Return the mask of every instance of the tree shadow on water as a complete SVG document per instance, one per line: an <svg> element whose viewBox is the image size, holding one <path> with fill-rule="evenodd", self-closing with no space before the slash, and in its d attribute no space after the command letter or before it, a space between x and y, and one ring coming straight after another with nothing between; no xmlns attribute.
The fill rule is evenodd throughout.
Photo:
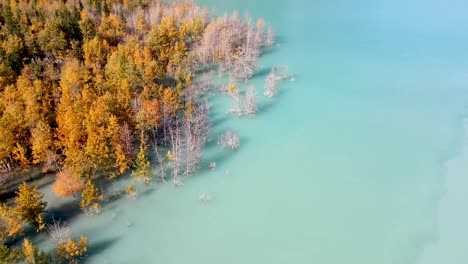
<svg viewBox="0 0 468 264"><path fill-rule="evenodd" d="M47 210L44 216L44 219L46 223L52 223L53 219L59 219L62 221L67 222L79 215L83 214L83 212L80 207L79 205L80 197L76 197L76 199L59 205L51 208L47 208Z"/></svg>
<svg viewBox="0 0 468 264"><path fill-rule="evenodd" d="M261 68L261 69L257 71L253 74L252 78L264 78L270 73L271 69L269 68Z"/></svg>
<svg viewBox="0 0 468 264"><path fill-rule="evenodd" d="M249 139L245 137L241 137L240 140L240 145L239 149L231 150L227 149L223 149L219 151L215 154L204 157L200 167L197 172L198 173L203 173L211 171L209 167L209 165L212 161L216 163L216 167L221 167L226 164L226 162L230 159L231 159L240 152L242 148L249 144ZM220 145L219 148L221 148Z"/></svg>
<svg viewBox="0 0 468 264"><path fill-rule="evenodd" d="M97 241L93 241L89 242L89 248L87 252L88 257L98 255L102 253L112 247L120 238L118 237L115 237L111 238Z"/></svg>
<svg viewBox="0 0 468 264"><path fill-rule="evenodd" d="M265 114L267 112L275 106L275 103L269 100L270 101L263 102L258 105L258 109L256 114L257 116Z"/></svg>

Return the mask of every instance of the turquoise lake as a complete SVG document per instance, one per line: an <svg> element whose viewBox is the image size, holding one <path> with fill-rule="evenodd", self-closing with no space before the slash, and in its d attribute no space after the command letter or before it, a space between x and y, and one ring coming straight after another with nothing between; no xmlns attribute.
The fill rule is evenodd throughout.
<svg viewBox="0 0 468 264"><path fill-rule="evenodd" d="M67 221L76 234L82 233L88 236L91 248L86 263L236 264L241 263L394 264L468 264L468 139L465 124L468 103L468 1L454 0L440 1L324 0L256 0L199 0L200 4L215 9L218 14L235 10L266 19L278 33L277 45L262 56L258 75L250 83L255 85L260 98L258 115L253 119L239 118L227 113L230 101L224 96L212 97L212 141L206 147L204 161L217 161L217 171L209 171L205 165L198 174L185 178L183 186L155 183L152 189L140 188L140 196L135 200L125 198L104 207L101 214L96 216L79 215ZM264 77L271 67L286 63L296 80L281 82L279 95L271 100L263 96ZM241 148L234 152L223 150L214 143L217 135L228 129L236 130L241 138ZM213 197L209 203L201 203L197 197L203 192Z"/></svg>

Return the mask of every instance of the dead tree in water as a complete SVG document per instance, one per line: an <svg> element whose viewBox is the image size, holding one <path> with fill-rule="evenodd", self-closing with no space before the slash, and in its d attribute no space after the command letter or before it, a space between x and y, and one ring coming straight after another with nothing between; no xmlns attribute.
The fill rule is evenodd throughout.
<svg viewBox="0 0 468 264"><path fill-rule="evenodd" d="M185 149L185 159L186 157L185 166L185 170L184 174L187 175L193 173L197 168L200 160L202 156L202 150L203 146L206 141L208 132L210 127L208 114L209 112L209 107L207 103L204 104L196 107L195 108L192 113L188 113L184 119Z"/></svg>
<svg viewBox="0 0 468 264"><path fill-rule="evenodd" d="M275 33L272 28L270 24L267 29L267 31L265 37L265 41L264 45L268 47L273 45L274 44L275 34Z"/></svg>
<svg viewBox="0 0 468 264"><path fill-rule="evenodd" d="M62 242L66 242L71 236L71 229L68 227L63 223L62 224L59 218L59 220L53 219L52 223L48 224L47 225L47 231L52 239L55 243Z"/></svg>
<svg viewBox="0 0 468 264"><path fill-rule="evenodd" d="M179 178L180 174L181 161L182 157L183 132L180 125L176 120L175 124L169 127L169 134L171 142L171 150L167 154L168 159L171 160L173 181L174 185L181 185L182 183Z"/></svg>
<svg viewBox="0 0 468 264"><path fill-rule="evenodd" d="M229 130L223 134L218 138L218 142L216 142L224 148L233 149L237 149L240 145L240 139L238 135L233 131L231 130Z"/></svg>
<svg viewBox="0 0 468 264"><path fill-rule="evenodd" d="M244 100L244 109L243 111L246 116L250 117L254 117L257 111L257 104L256 99L257 101L257 95L254 86L249 86L246 91L245 93Z"/></svg>
<svg viewBox="0 0 468 264"><path fill-rule="evenodd" d="M242 46L235 59L232 71L236 78L246 80L252 77L258 66L258 61L260 53L260 46L258 41L256 41L255 36L256 35L251 22L250 17L247 23L247 27L245 35L245 41Z"/></svg>
<svg viewBox="0 0 468 264"><path fill-rule="evenodd" d="M272 97L276 95L277 91L277 87L279 82L286 79L292 77L289 73L288 67L286 65L282 65L272 69L268 75L265 80L265 86L264 95L267 97Z"/></svg>
<svg viewBox="0 0 468 264"><path fill-rule="evenodd" d="M158 168L159 174L161 178L162 181L165 182L166 176L164 166L164 158L163 158L158 150L157 143L155 143L154 146L154 151L156 155L156 157L158 161Z"/></svg>
<svg viewBox="0 0 468 264"><path fill-rule="evenodd" d="M229 95L231 95L231 106L229 110L229 111L239 117L242 116L243 112L243 111L241 103L241 96L239 92L240 91L235 91Z"/></svg>

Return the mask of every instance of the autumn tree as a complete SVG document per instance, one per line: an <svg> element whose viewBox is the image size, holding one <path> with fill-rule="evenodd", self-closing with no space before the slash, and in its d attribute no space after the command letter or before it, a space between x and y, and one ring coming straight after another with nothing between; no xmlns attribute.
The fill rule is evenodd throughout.
<svg viewBox="0 0 468 264"><path fill-rule="evenodd" d="M31 144L33 160L34 164L42 163L47 161L47 157L50 151L53 151L53 139L52 130L46 122L42 121L38 121L34 128L31 129Z"/></svg>
<svg viewBox="0 0 468 264"><path fill-rule="evenodd" d="M85 184L85 186L81 195L82 197L80 204L80 206L84 212L88 213L89 212L99 213L100 211L99 201L103 200L103 196L99 194L99 192L97 188L92 182L89 178Z"/></svg>
<svg viewBox="0 0 468 264"><path fill-rule="evenodd" d="M45 209L47 202L43 201L43 194L38 191L36 186L32 187L23 182L19 187L17 193L16 191L17 196L15 199L15 203L16 205L15 210L18 215L33 226L38 230L45 228L45 224L42 215L45 211Z"/></svg>
<svg viewBox="0 0 468 264"><path fill-rule="evenodd" d="M141 181L145 183L145 184L149 184L150 181L153 176L153 173L150 166L151 164L149 160L147 155L148 153L148 147L146 142L146 138L142 135L138 154L135 161L135 168L130 175L134 176L136 181Z"/></svg>
<svg viewBox="0 0 468 264"><path fill-rule="evenodd" d="M25 147L18 143L16 143L16 145L14 149L13 150L13 155L14 159L18 161L23 171L27 173L29 176L29 177L31 181L30 167L31 163L27 155L26 151L27 151Z"/></svg>
<svg viewBox="0 0 468 264"><path fill-rule="evenodd" d="M75 194L80 191L84 189L84 185L80 177L81 176L69 169L65 169L56 175L56 179L52 187L55 194L59 196L64 197L71 195L75 198Z"/></svg>
<svg viewBox="0 0 468 264"><path fill-rule="evenodd" d="M8 237L14 237L20 235L24 233L23 227L27 222L17 214L14 208L1 203L0 206L0 240L4 240Z"/></svg>
<svg viewBox="0 0 468 264"><path fill-rule="evenodd" d="M51 257L44 252L39 250L34 246L30 240L26 238L25 240L24 238L22 245L22 249L24 257L25 262L28 264L47 264L52 263L52 261Z"/></svg>
<svg viewBox="0 0 468 264"><path fill-rule="evenodd" d="M75 263L84 256L88 249L88 242L86 237L80 236L79 240L74 240L69 238L65 241L59 240L57 246L55 253L58 259L64 261L68 263Z"/></svg>

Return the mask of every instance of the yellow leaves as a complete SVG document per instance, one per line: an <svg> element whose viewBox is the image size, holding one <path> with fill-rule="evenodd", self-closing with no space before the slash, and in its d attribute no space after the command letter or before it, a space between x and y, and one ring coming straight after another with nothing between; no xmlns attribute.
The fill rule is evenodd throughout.
<svg viewBox="0 0 468 264"><path fill-rule="evenodd" d="M47 203L43 201L43 194L38 191L36 186L32 187L23 182L19 187L18 191L16 192L17 196L15 200L16 205L15 210L18 215L23 219L28 222L39 230L46 228L41 215L45 210Z"/></svg>
<svg viewBox="0 0 468 264"><path fill-rule="evenodd" d="M0 90L2 90L8 85L9 85L13 84L16 77L16 75L14 71L9 66L4 64L5 63L0 63Z"/></svg>
<svg viewBox="0 0 468 264"><path fill-rule="evenodd" d="M93 21L90 18L87 9L83 9L81 12L80 17L79 26L83 34L84 39L90 39L93 37L94 37L96 29L94 28L96 27Z"/></svg>
<svg viewBox="0 0 468 264"><path fill-rule="evenodd" d="M125 191L130 197L135 198L137 194L136 190L134 189L132 185L128 185Z"/></svg>
<svg viewBox="0 0 468 264"><path fill-rule="evenodd" d="M187 19L182 20L180 28L180 38L182 39L189 38L189 40L199 40L202 38L203 32L205 28L206 22L204 18L200 17L195 17L194 19L190 19L186 18Z"/></svg>
<svg viewBox="0 0 468 264"><path fill-rule="evenodd" d="M238 92L237 85L235 82L231 82L228 86L227 91L228 94L234 94Z"/></svg>
<svg viewBox="0 0 468 264"><path fill-rule="evenodd" d="M119 18L114 14L112 13L108 15L102 14L101 19L100 25L98 29L98 35L107 40L108 43L112 46L116 46L123 37L125 34L123 25Z"/></svg>
<svg viewBox="0 0 468 264"><path fill-rule="evenodd" d="M23 241L22 245L23 247L23 253L25 257L27 263L33 264L35 261L36 249L29 239L25 238Z"/></svg>
<svg viewBox="0 0 468 264"><path fill-rule="evenodd" d="M81 195L82 195L82 199L80 203L80 206L84 212L89 212L90 208L93 212L98 213L99 211L99 204L96 202L103 200L104 198L103 196L99 194L99 192L97 188L92 182L89 178L86 182L85 187Z"/></svg>
<svg viewBox="0 0 468 264"><path fill-rule="evenodd" d="M147 100L142 99L141 102L141 106L136 116L137 126L137 128L143 131L153 130L157 128L161 116L159 103L157 99Z"/></svg>
<svg viewBox="0 0 468 264"><path fill-rule="evenodd" d="M2 42L1 46L7 55L17 55L23 48L23 40L17 36L15 35L8 35L8 38Z"/></svg>
<svg viewBox="0 0 468 264"><path fill-rule="evenodd" d="M144 10L142 9L140 9L137 14L136 21L136 26L135 28L138 34L146 34L149 29L149 26L147 22L146 22Z"/></svg>
<svg viewBox="0 0 468 264"><path fill-rule="evenodd" d="M23 234L23 230L22 228L27 222L36 227L36 231L42 230L45 226L43 219L41 215L43 213L47 203L43 201L43 194L37 191L37 187L29 187L26 183L22 183L19 187L19 189L16 193L17 195L14 206L8 206L4 204L0 204L0 239L2 240L6 238L6 236L15 236Z"/></svg>
<svg viewBox="0 0 468 264"><path fill-rule="evenodd" d="M135 177L135 181L142 181L146 184L149 184L150 181L153 176L153 172L151 170L151 165L149 160L147 156L148 147L144 138L143 133L142 134L142 138L139 151L137 157L135 161L135 168L132 172L131 175Z"/></svg>
<svg viewBox="0 0 468 264"><path fill-rule="evenodd" d="M17 214L15 209L4 204L0 204L0 240L5 240L8 235L13 237L18 235L22 235L24 232L22 228L26 222Z"/></svg>
<svg viewBox="0 0 468 264"><path fill-rule="evenodd" d="M87 252L88 246L88 242L86 237L82 236L81 235L78 241L76 241L70 238L68 238L66 242L60 240L58 243L56 250L56 254L59 258L60 259L68 260L69 261L82 257Z"/></svg>
<svg viewBox="0 0 468 264"><path fill-rule="evenodd" d="M106 40L96 37L83 43L83 52L84 62L87 67L92 68L95 73L102 73L105 65L107 61L107 57L110 52L110 48Z"/></svg>
<svg viewBox="0 0 468 264"><path fill-rule="evenodd" d="M13 150L13 158L19 162L20 162L21 166L25 169L29 168L30 163L29 160L26 155L26 148L20 144L18 143L17 142Z"/></svg>
<svg viewBox="0 0 468 264"><path fill-rule="evenodd" d="M174 161L175 158L172 152L170 151L172 150L168 150L166 154L167 159L170 161Z"/></svg>
<svg viewBox="0 0 468 264"><path fill-rule="evenodd" d="M51 129L49 125L43 121L39 121L36 125L31 131L31 138L33 161L34 165L45 161L48 152L51 148L53 144L53 141Z"/></svg>
<svg viewBox="0 0 468 264"><path fill-rule="evenodd" d="M195 110L195 102L194 104L193 100L189 100L186 104L185 109L185 113L186 117L191 118Z"/></svg>
<svg viewBox="0 0 468 264"><path fill-rule="evenodd" d="M178 94L170 88L165 88L163 94L162 102L164 111L165 113L171 115L169 116L173 116L177 113L176 112L180 107L180 105L178 101Z"/></svg>

